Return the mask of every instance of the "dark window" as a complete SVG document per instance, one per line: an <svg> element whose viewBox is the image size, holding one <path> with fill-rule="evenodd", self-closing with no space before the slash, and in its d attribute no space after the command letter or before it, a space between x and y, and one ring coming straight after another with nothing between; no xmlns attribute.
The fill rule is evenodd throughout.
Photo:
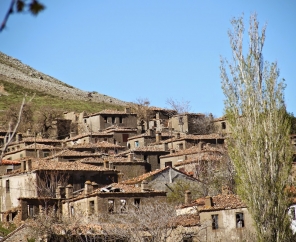
<svg viewBox="0 0 296 242"><path fill-rule="evenodd" d="M89 213L92 214L95 212L95 206L94 201L90 201L89 204Z"/></svg>
<svg viewBox="0 0 296 242"><path fill-rule="evenodd" d="M114 213L115 208L114 201L113 199L108 199L108 213Z"/></svg>
<svg viewBox="0 0 296 242"><path fill-rule="evenodd" d="M119 117L119 123L123 123L123 118L121 117Z"/></svg>
<svg viewBox="0 0 296 242"><path fill-rule="evenodd" d="M107 123L107 117L104 117L104 123Z"/></svg>
<svg viewBox="0 0 296 242"><path fill-rule="evenodd" d="M211 216L212 218L212 229L218 229L218 215L216 214Z"/></svg>
<svg viewBox="0 0 296 242"><path fill-rule="evenodd" d="M236 213L236 228L240 228L244 227L244 217L243 213Z"/></svg>
<svg viewBox="0 0 296 242"><path fill-rule="evenodd" d="M222 129L226 129L226 122L222 122Z"/></svg>
<svg viewBox="0 0 296 242"><path fill-rule="evenodd" d="M129 134L122 134L122 138L123 142L127 142L129 137Z"/></svg>
<svg viewBox="0 0 296 242"><path fill-rule="evenodd" d="M49 152L44 152L43 155L43 157L48 157L49 156Z"/></svg>
<svg viewBox="0 0 296 242"><path fill-rule="evenodd" d="M134 200L134 204L136 208L139 208L140 206L140 198L135 198Z"/></svg>
<svg viewBox="0 0 296 242"><path fill-rule="evenodd" d="M168 167L166 166L172 167L172 162L170 160L169 162L165 162L165 167Z"/></svg>
<svg viewBox="0 0 296 242"><path fill-rule="evenodd" d="M6 191L7 193L10 192L10 181L8 180L6 180Z"/></svg>
<svg viewBox="0 0 296 242"><path fill-rule="evenodd" d="M112 123L115 123L115 117L112 117Z"/></svg>

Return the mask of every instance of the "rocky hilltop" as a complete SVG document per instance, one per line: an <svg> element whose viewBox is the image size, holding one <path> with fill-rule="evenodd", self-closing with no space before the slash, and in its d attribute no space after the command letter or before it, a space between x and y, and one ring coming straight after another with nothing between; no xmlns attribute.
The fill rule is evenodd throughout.
<svg viewBox="0 0 296 242"><path fill-rule="evenodd" d="M120 105L126 105L126 102L120 100L97 92L87 92L71 86L50 76L40 72L36 70L16 59L6 55L0 51L0 78L6 81L31 89L36 90L55 96L66 99L71 99L85 101L90 101L100 103L110 103Z"/></svg>

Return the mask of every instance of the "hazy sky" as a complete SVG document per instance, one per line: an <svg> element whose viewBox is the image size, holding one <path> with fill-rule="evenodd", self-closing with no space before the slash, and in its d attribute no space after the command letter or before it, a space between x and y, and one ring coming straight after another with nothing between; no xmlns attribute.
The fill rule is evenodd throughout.
<svg viewBox="0 0 296 242"><path fill-rule="evenodd" d="M134 101L138 98L149 98L153 106L168 107L166 103L167 98L190 101L193 112L211 112L218 117L223 114L223 102L224 96L222 92L219 67L220 63L220 56L229 57L231 52L227 32L231 27L230 20L244 13L246 25L252 12L257 12L261 26L267 21L266 43L263 57L270 62L277 61L280 69L281 78L285 78L287 86L285 94L288 111L296 114L296 0L203 0L107 0L41 0L46 6L46 10L36 17L29 14L15 14L11 16L4 31L0 35L0 51L17 59L44 73L54 77L66 83L86 91L95 91L127 101ZM1 22L11 0L0 0L0 16Z"/></svg>

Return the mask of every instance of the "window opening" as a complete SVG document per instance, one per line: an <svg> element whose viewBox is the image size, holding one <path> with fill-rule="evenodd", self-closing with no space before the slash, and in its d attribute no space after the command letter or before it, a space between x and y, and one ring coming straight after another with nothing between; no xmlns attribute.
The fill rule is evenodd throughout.
<svg viewBox="0 0 296 242"><path fill-rule="evenodd" d="M109 199L108 202L108 213L114 213L114 208L115 208L114 204L114 200L113 199Z"/></svg>
<svg viewBox="0 0 296 242"><path fill-rule="evenodd" d="M90 201L89 204L89 213L92 214L96 211L95 210L94 201Z"/></svg>
<svg viewBox="0 0 296 242"><path fill-rule="evenodd" d="M211 216L212 218L212 229L215 229L213 230L218 229L218 215L216 214Z"/></svg>
<svg viewBox="0 0 296 242"><path fill-rule="evenodd" d="M123 118L121 117L119 117L119 123L123 123Z"/></svg>
<svg viewBox="0 0 296 242"><path fill-rule="evenodd" d="M114 125L115 121L115 117L112 117L112 122Z"/></svg>
<svg viewBox="0 0 296 242"><path fill-rule="evenodd" d="M244 227L244 218L243 213L237 213L236 216L236 228L240 228Z"/></svg>
<svg viewBox="0 0 296 242"><path fill-rule="evenodd" d="M135 198L134 201L134 206L138 209L140 206L140 198Z"/></svg>
<svg viewBox="0 0 296 242"><path fill-rule="evenodd" d="M6 191L7 193L10 192L10 181L8 180L6 180Z"/></svg>
<svg viewBox="0 0 296 242"><path fill-rule="evenodd" d="M33 217L34 213L33 209L33 205L28 205L28 215L29 217Z"/></svg>
<svg viewBox="0 0 296 242"><path fill-rule="evenodd" d="M135 141L135 147L139 147L139 141Z"/></svg>
<svg viewBox="0 0 296 242"><path fill-rule="evenodd" d="M222 122L222 129L226 129L226 122Z"/></svg>
<svg viewBox="0 0 296 242"><path fill-rule="evenodd" d="M71 215L72 216L76 215L75 214L75 210L73 206L72 205L70 209Z"/></svg>
<svg viewBox="0 0 296 242"><path fill-rule="evenodd" d="M125 213L127 210L127 203L125 199L121 199L120 202L120 211L121 213Z"/></svg>
<svg viewBox="0 0 296 242"><path fill-rule="evenodd" d="M168 161L170 162L165 162L165 167L169 167L167 166L172 167L172 161Z"/></svg>

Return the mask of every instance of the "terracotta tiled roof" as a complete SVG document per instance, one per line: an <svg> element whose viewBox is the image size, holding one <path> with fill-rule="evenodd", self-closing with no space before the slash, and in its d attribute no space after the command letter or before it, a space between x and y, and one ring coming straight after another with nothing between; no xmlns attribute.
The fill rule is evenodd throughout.
<svg viewBox="0 0 296 242"><path fill-rule="evenodd" d="M136 135L129 138L128 139L128 140L132 140L137 138L146 137L150 137L152 136L148 135L148 133L144 133L142 134Z"/></svg>
<svg viewBox="0 0 296 242"><path fill-rule="evenodd" d="M82 152L70 150L62 150L62 151L51 156L49 156L43 159L50 160L59 157L90 157L101 157L102 155L102 153L96 152L97 153Z"/></svg>
<svg viewBox="0 0 296 242"><path fill-rule="evenodd" d="M189 148L184 150L180 150L174 153L166 155L160 156L161 158L172 157L184 155L194 154L198 154L203 153L207 151L208 152L212 151L213 152L220 152L221 154L225 151L221 148L217 147L207 147L202 150L197 146L193 146Z"/></svg>
<svg viewBox="0 0 296 242"><path fill-rule="evenodd" d="M201 151L200 153L196 154L196 156L189 159L187 159L183 161L176 163L175 166L176 167L188 164L192 164L201 161L213 161L218 162L222 160L223 156L223 155L221 152L217 151Z"/></svg>
<svg viewBox="0 0 296 242"><path fill-rule="evenodd" d="M1 163L1 165L17 165L21 164L20 161L14 160L2 160Z"/></svg>
<svg viewBox="0 0 296 242"><path fill-rule="evenodd" d="M91 132L93 133L88 133L77 135L71 138L65 140L66 142L71 141L77 140L82 138L90 136L94 137L101 136L106 137L104 136L113 137L111 136L113 135L106 132Z"/></svg>
<svg viewBox="0 0 296 242"><path fill-rule="evenodd" d="M208 197L200 198L198 199L193 202L191 206L199 206L197 207L199 211L207 211L231 209L244 208L246 208L247 207L239 197L238 195L232 194L220 194L216 196L212 196L212 206L207 206L205 205L205 201L207 198Z"/></svg>
<svg viewBox="0 0 296 242"><path fill-rule="evenodd" d="M112 132L121 132L119 131L123 132L121 131L130 132L137 132L137 128L127 127L120 127L116 125L113 125L105 129L105 132L109 133Z"/></svg>
<svg viewBox="0 0 296 242"><path fill-rule="evenodd" d="M164 148L162 148L155 146L144 146L142 147L138 147L133 150L135 152L165 152L169 153L169 151L165 151Z"/></svg>
<svg viewBox="0 0 296 242"><path fill-rule="evenodd" d="M100 141L102 142L93 143L77 144L73 145L71 148L71 149L80 148L110 148L119 149L123 149L126 147L122 146L116 144L110 143L106 141Z"/></svg>
<svg viewBox="0 0 296 242"><path fill-rule="evenodd" d="M224 137L219 134L200 135L195 135L191 134L188 135L180 134L180 138L174 137L170 139L163 140L159 143L167 143L175 141L188 140L204 140L221 139L225 139L225 137Z"/></svg>
<svg viewBox="0 0 296 242"><path fill-rule="evenodd" d="M137 177L124 181L121 182L121 184L126 184L130 185L133 184L137 184L143 181L144 180L148 179L148 178L164 171L168 169L170 169L170 167L166 167L162 169L158 169L154 171L146 173ZM171 169L173 169L172 167Z"/></svg>
<svg viewBox="0 0 296 242"><path fill-rule="evenodd" d="M112 110L106 109L104 110L103 110L99 112L95 113L85 116L85 117L89 117L103 114L110 114L125 115L137 115L134 113L128 113L124 111Z"/></svg>
<svg viewBox="0 0 296 242"><path fill-rule="evenodd" d="M86 158L79 160L80 162L85 163L102 164L104 163L104 160L106 160L115 164L120 163L146 163L143 160L135 159L133 161L129 161L127 157L118 157L110 156L106 158L93 158L95 157Z"/></svg>
<svg viewBox="0 0 296 242"><path fill-rule="evenodd" d="M171 222L174 227L181 226L186 227L199 226L200 224L200 218L198 214L186 214L184 215L180 215L174 218L172 222Z"/></svg>
<svg viewBox="0 0 296 242"><path fill-rule="evenodd" d="M28 145L19 149L16 149L12 151L5 153L5 155L7 155L17 153L24 150L61 150L61 148L59 147L57 147L49 145L41 144L38 143L34 144Z"/></svg>

